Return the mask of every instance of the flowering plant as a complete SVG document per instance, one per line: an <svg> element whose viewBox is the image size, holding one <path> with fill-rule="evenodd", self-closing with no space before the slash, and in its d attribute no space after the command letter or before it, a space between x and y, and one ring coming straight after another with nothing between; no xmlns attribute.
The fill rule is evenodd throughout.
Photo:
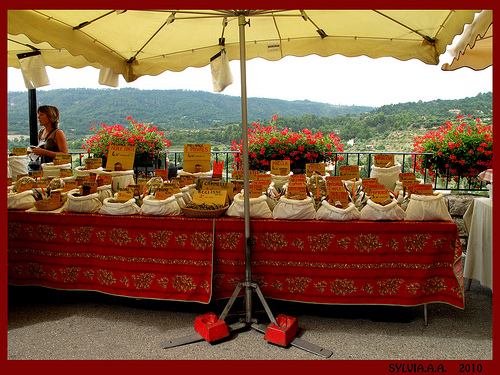
<svg viewBox="0 0 500 375"><path fill-rule="evenodd" d="M339 160L343 160L343 157L337 157L335 154L343 151L343 145L339 144L340 138L335 136L335 132L324 135L320 132L313 134L308 128L298 132L292 132L287 128L280 130L272 125L279 116L273 116L271 125L262 127L260 123L253 123L253 128L248 129L248 140L249 168L255 170L270 170L270 160L290 160L290 164L291 168L304 168L306 163L315 163ZM241 151L235 158L236 163L241 163L242 141L239 143L233 140L231 149Z"/></svg>
<svg viewBox="0 0 500 375"><path fill-rule="evenodd" d="M130 128L125 128L120 124L108 126L101 122L101 129L97 130L94 123L90 130L97 133L82 145L82 148L93 154L94 157L107 158L110 144L136 146L136 159L140 159L144 161L151 161L165 154L164 148L170 147L170 142L163 137L163 131L158 131L156 127L133 120L131 116L126 116L130 123Z"/></svg>
<svg viewBox="0 0 500 375"><path fill-rule="evenodd" d="M436 175L447 176L451 175L464 177L469 180L475 179L480 172L492 167L493 161L493 143L492 126L483 126L479 117L474 121L469 120L469 124L465 121L464 116L459 115L454 125L449 120L444 124L447 126L440 126L438 131L432 131L424 135L414 138L414 152L421 153L430 153L434 154L428 160L430 164L428 173L434 181ZM423 156L417 156L417 169L423 172L425 160Z"/></svg>

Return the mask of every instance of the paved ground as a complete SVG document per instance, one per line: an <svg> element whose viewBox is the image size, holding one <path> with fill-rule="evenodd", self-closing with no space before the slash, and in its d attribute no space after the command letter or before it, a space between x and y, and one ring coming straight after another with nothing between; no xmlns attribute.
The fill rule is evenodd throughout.
<svg viewBox="0 0 500 375"><path fill-rule="evenodd" d="M88 292L65 292L36 287L9 287L7 359L12 360L54 360L58 359L119 360L131 359L140 360L237 360L241 359L318 360L324 359L294 347L283 348L265 341L262 334L251 329L238 332L216 344L210 344L204 341L163 350L159 343L194 333L194 317L207 312L221 313L227 301L207 305L123 298ZM297 317L300 328L297 337L333 351L332 360L492 360L492 291L473 280L470 291L466 291L466 308L462 310L445 304L431 304L428 308L428 326L423 325L423 307L333 306L311 305L267 300L274 315L283 314ZM255 316L267 322L266 316L258 314L260 308L258 298L255 297ZM238 299L231 312L244 309Z"/></svg>

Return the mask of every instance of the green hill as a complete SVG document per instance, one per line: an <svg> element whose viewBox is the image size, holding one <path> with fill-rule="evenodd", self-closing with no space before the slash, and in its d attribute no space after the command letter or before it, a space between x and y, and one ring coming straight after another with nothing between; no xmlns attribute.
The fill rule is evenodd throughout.
<svg viewBox="0 0 500 375"><path fill-rule="evenodd" d="M118 124L127 125L126 116L132 116L136 121L150 123L165 129L207 129L215 124L222 125L241 122L241 103L238 97L199 91L177 90L143 90L126 88L118 90L79 89L37 90L37 103L42 104L49 104L57 106L61 113L61 124L66 129L74 129L73 135L87 135L93 122L111 125ZM314 114L318 116L334 117L343 114L368 112L374 108L363 106L338 106L308 101L289 101L274 99L248 98L248 118L250 122L267 119L276 114L286 117L301 116L307 114ZM27 92L8 92L8 134L26 134L28 121Z"/></svg>
<svg viewBox="0 0 500 375"><path fill-rule="evenodd" d="M184 143L208 143L227 150L233 140L241 140L241 98L199 91L175 90L149 90L127 89L114 90L80 89L37 91L37 103L57 105L61 112L61 125L66 135L70 149L79 151L84 139L91 135L90 128L93 123L118 124L127 125L126 116L132 116L136 121L150 123L165 131L166 138L170 140L173 150L181 149ZM314 132L335 133L339 136L347 151L367 151L374 150L397 151L411 151L413 138L456 118L457 114L468 115L481 118L484 124L492 124L493 108L493 98L491 92L455 100L437 100L426 102L415 102L387 105L377 108L361 106L340 106L308 101L289 101L274 99L248 98L248 121L268 124L272 115L279 115L275 126L296 131L306 128ZM8 92L8 148L26 146L29 132L27 92Z"/></svg>

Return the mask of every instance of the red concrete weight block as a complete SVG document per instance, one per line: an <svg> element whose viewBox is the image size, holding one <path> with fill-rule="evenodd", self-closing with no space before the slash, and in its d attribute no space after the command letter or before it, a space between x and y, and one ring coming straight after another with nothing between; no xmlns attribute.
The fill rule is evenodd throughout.
<svg viewBox="0 0 500 375"><path fill-rule="evenodd" d="M296 318L288 316L281 314L279 314L276 318L277 325L271 322L268 327L263 338L269 342L286 347L291 341L298 331L298 323Z"/></svg>
<svg viewBox="0 0 500 375"><path fill-rule="evenodd" d="M229 336L229 331L227 326L224 320L218 319L217 315L213 313L209 313L202 315L195 318L195 331L199 333L206 341L211 342L221 339L225 337Z"/></svg>

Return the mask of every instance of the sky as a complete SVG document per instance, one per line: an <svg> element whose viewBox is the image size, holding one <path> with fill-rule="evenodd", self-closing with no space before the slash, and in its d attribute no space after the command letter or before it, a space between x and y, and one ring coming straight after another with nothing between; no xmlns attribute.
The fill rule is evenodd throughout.
<svg viewBox="0 0 500 375"><path fill-rule="evenodd" d="M451 63L452 56L446 53L441 56L439 65L428 65L418 60L400 61L391 57L372 59L365 56L355 57L347 57L340 55L325 57L314 55L303 57L287 56L280 60L272 62L259 58L247 61L247 97L273 98L287 100L306 100L337 105L360 105L374 107L390 104L423 101L431 101L437 99L458 99L475 96L480 93L493 91L493 67L480 71L474 71L468 68L461 68L455 71L441 71L441 65L446 62ZM166 72L157 76L144 76L129 84L120 76L118 89L129 87L144 89L181 89L214 92L210 68L210 65L202 68L188 68L181 72ZM56 69L46 66L50 84L36 90L48 90L64 88L84 88L111 89L98 84L99 70L92 67L79 69L69 68ZM234 81L221 94L241 97L241 83L239 60L229 62ZM8 68L7 83L7 91L22 91L26 90L20 69Z"/></svg>
<svg viewBox="0 0 500 375"><path fill-rule="evenodd" d="M478 72L465 68L447 72L441 70L440 65L428 65L418 60L402 61L392 58L371 59L363 56L352 58L336 55L329 57L312 56L302 57L286 57L279 61L270 62L259 58L247 61L247 97L273 98L287 100L307 100L338 105L359 105L377 107L388 104L446 99L458 99L472 96L493 90L493 67ZM128 87L143 89L181 89L214 92L210 67L188 68L181 72L166 72L155 77L151 76L141 77L134 82L128 83L120 76L118 89ZM65 88L83 88L110 89L111 87L98 84L99 70L92 67L77 69L69 68L57 69L45 67L51 84L37 89L46 90ZM225 95L241 96L239 60L229 62L234 82L221 93ZM20 69L8 68L8 91L22 91L26 90Z"/></svg>

